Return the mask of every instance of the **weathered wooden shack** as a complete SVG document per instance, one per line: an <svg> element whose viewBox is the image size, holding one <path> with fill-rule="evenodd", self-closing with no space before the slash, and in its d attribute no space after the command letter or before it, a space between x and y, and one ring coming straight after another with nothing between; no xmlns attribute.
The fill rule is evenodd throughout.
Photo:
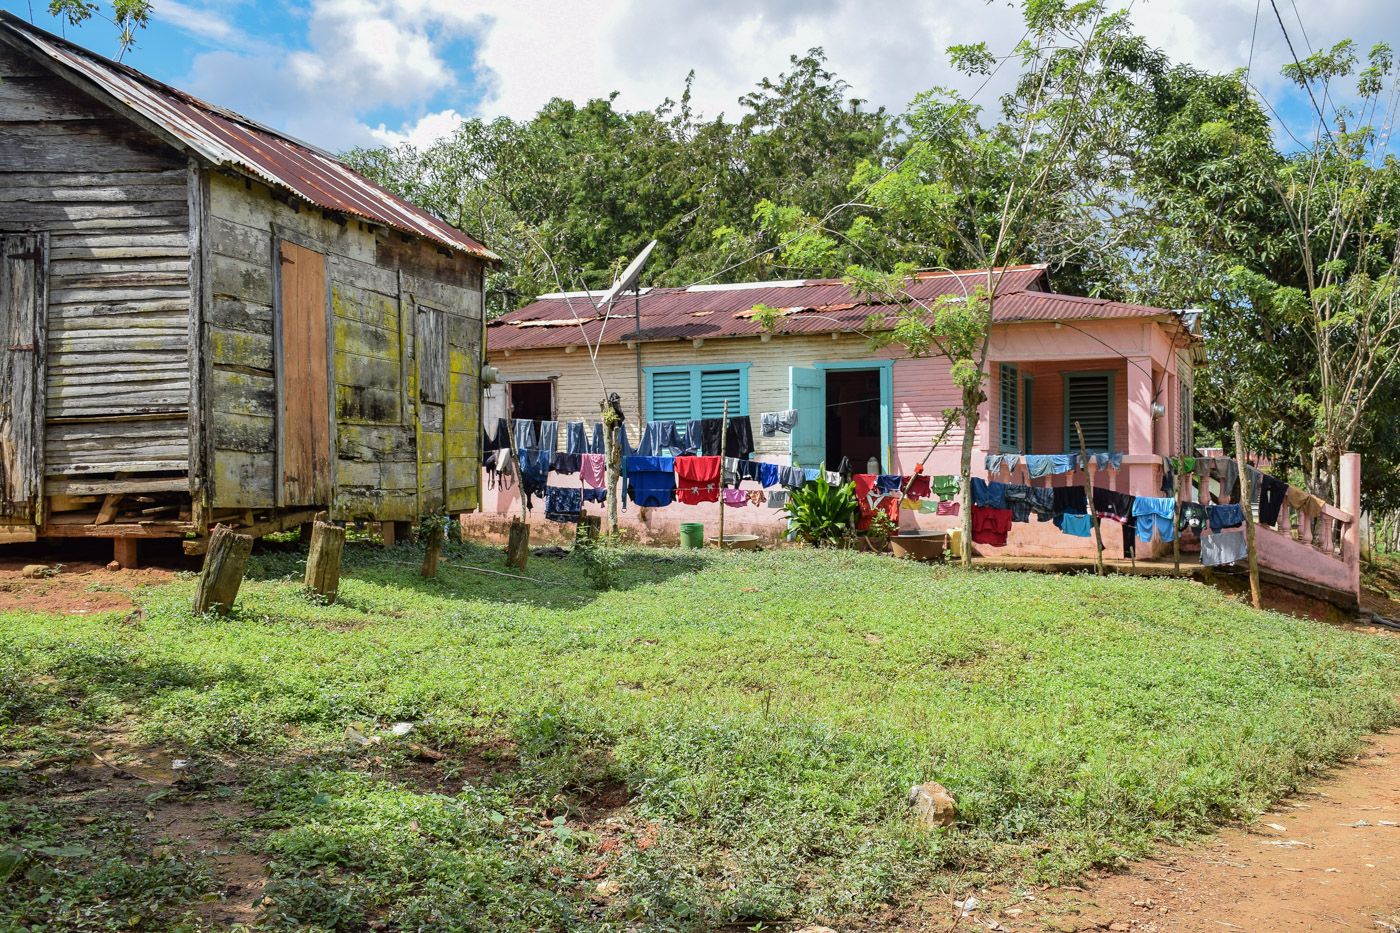
<svg viewBox="0 0 1400 933"><path fill-rule="evenodd" d="M213 523L235 524L256 535L287 529L327 508L332 518L382 521L390 535L426 513L473 510L478 504L484 267L498 260L484 245L358 175L329 154L0 13L0 524L0 543L77 536L113 538L116 560L134 565L138 542L159 537L185 537L185 551L198 554Z"/></svg>

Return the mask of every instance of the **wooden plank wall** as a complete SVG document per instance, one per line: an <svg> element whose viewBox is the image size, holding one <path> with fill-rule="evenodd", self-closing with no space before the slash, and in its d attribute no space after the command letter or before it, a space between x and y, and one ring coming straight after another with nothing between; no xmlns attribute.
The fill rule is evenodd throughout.
<svg viewBox="0 0 1400 933"><path fill-rule="evenodd" d="M340 223L310 205L297 209L273 198L265 185L213 173L210 180L210 222L212 306L209 321L210 374L208 418L213 507L269 507L275 504L277 388L273 347L273 282L270 265L275 232L325 254L330 281L336 465L331 515L340 519L412 520L441 503L442 452L442 443L419 442L415 340L416 301L444 310L470 355L469 373L457 381L466 442L458 472L470 477L468 500L475 506L479 471L476 361L482 303L480 267L462 255L442 256L431 242L408 242L400 235L351 218ZM427 434L442 436L441 416Z"/></svg>
<svg viewBox="0 0 1400 933"><path fill-rule="evenodd" d="M52 476L122 472L187 471L189 452L188 408L190 388L188 349L189 275L187 168L183 155L72 87L20 53L0 45L0 230L50 232L45 473Z"/></svg>

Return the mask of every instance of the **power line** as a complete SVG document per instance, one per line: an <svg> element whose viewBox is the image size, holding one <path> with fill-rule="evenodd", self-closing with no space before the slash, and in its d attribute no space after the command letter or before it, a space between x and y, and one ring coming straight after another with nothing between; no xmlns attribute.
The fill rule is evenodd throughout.
<svg viewBox="0 0 1400 933"><path fill-rule="evenodd" d="M1317 113L1324 134L1331 136L1330 128L1325 116L1313 92L1310 79L1300 62L1278 8L1276 0L1270 0L1273 9L1291 55L1299 72L1299 76Z"/></svg>

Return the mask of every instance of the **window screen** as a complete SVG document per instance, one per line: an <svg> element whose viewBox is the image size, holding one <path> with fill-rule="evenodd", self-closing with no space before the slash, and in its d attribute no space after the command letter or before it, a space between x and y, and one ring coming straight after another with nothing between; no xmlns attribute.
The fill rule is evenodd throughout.
<svg viewBox="0 0 1400 933"><path fill-rule="evenodd" d="M1002 363L1000 367L999 389L1000 403L1000 446L1002 450L1015 451L1020 449L1018 436L1019 414L1019 399L1018 368L1013 364Z"/></svg>
<svg viewBox="0 0 1400 933"><path fill-rule="evenodd" d="M652 374L650 404L651 420L687 420L692 417L692 385L691 372L660 372Z"/></svg>
<svg viewBox="0 0 1400 933"><path fill-rule="evenodd" d="M722 417L725 410L725 402L728 401L728 413L732 416L739 416L741 381L740 370L723 370L719 371L701 371L700 376L700 418Z"/></svg>
<svg viewBox="0 0 1400 933"><path fill-rule="evenodd" d="M1066 441L1068 450L1075 451L1079 449L1078 436L1073 425L1078 422L1082 430L1086 449L1092 451L1112 451L1112 374L1087 374L1083 375L1065 375L1066 402L1065 407Z"/></svg>

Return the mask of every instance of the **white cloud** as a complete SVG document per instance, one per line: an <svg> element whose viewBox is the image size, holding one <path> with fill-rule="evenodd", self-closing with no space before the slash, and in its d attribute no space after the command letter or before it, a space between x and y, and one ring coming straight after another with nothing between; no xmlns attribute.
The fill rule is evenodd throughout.
<svg viewBox="0 0 1400 933"><path fill-rule="evenodd" d="M157 16L225 48L196 58L191 89L329 147L407 141L421 146L457 127L464 116L528 118L553 96L581 101L619 91L618 107L647 110L682 92L687 71L696 71L692 105L707 117L739 115L738 99L765 76L774 77L789 67L789 56L823 46L832 70L851 85L850 94L898 112L919 92L938 85L976 86L945 63L949 44L985 41L995 53L1010 52L1023 33L1018 2L973 0L583 0L311 0L305 23L308 49L274 49L238 33L223 16L192 5L199 0L159 0ZM1259 11L1251 77L1273 100L1294 93L1278 74L1289 54L1269 0L1136 0L1131 13L1137 29L1173 59L1217 71L1241 67L1250 55L1256 7ZM1400 31L1400 3L1377 4L1372 0L1295 0L1308 34L1293 15L1294 4L1279 4L1299 55L1354 34L1365 42ZM992 109L1012 72L1010 68L977 99ZM365 116L383 108L397 113L402 124L366 125ZM475 58L454 61L453 41L474 42Z"/></svg>

